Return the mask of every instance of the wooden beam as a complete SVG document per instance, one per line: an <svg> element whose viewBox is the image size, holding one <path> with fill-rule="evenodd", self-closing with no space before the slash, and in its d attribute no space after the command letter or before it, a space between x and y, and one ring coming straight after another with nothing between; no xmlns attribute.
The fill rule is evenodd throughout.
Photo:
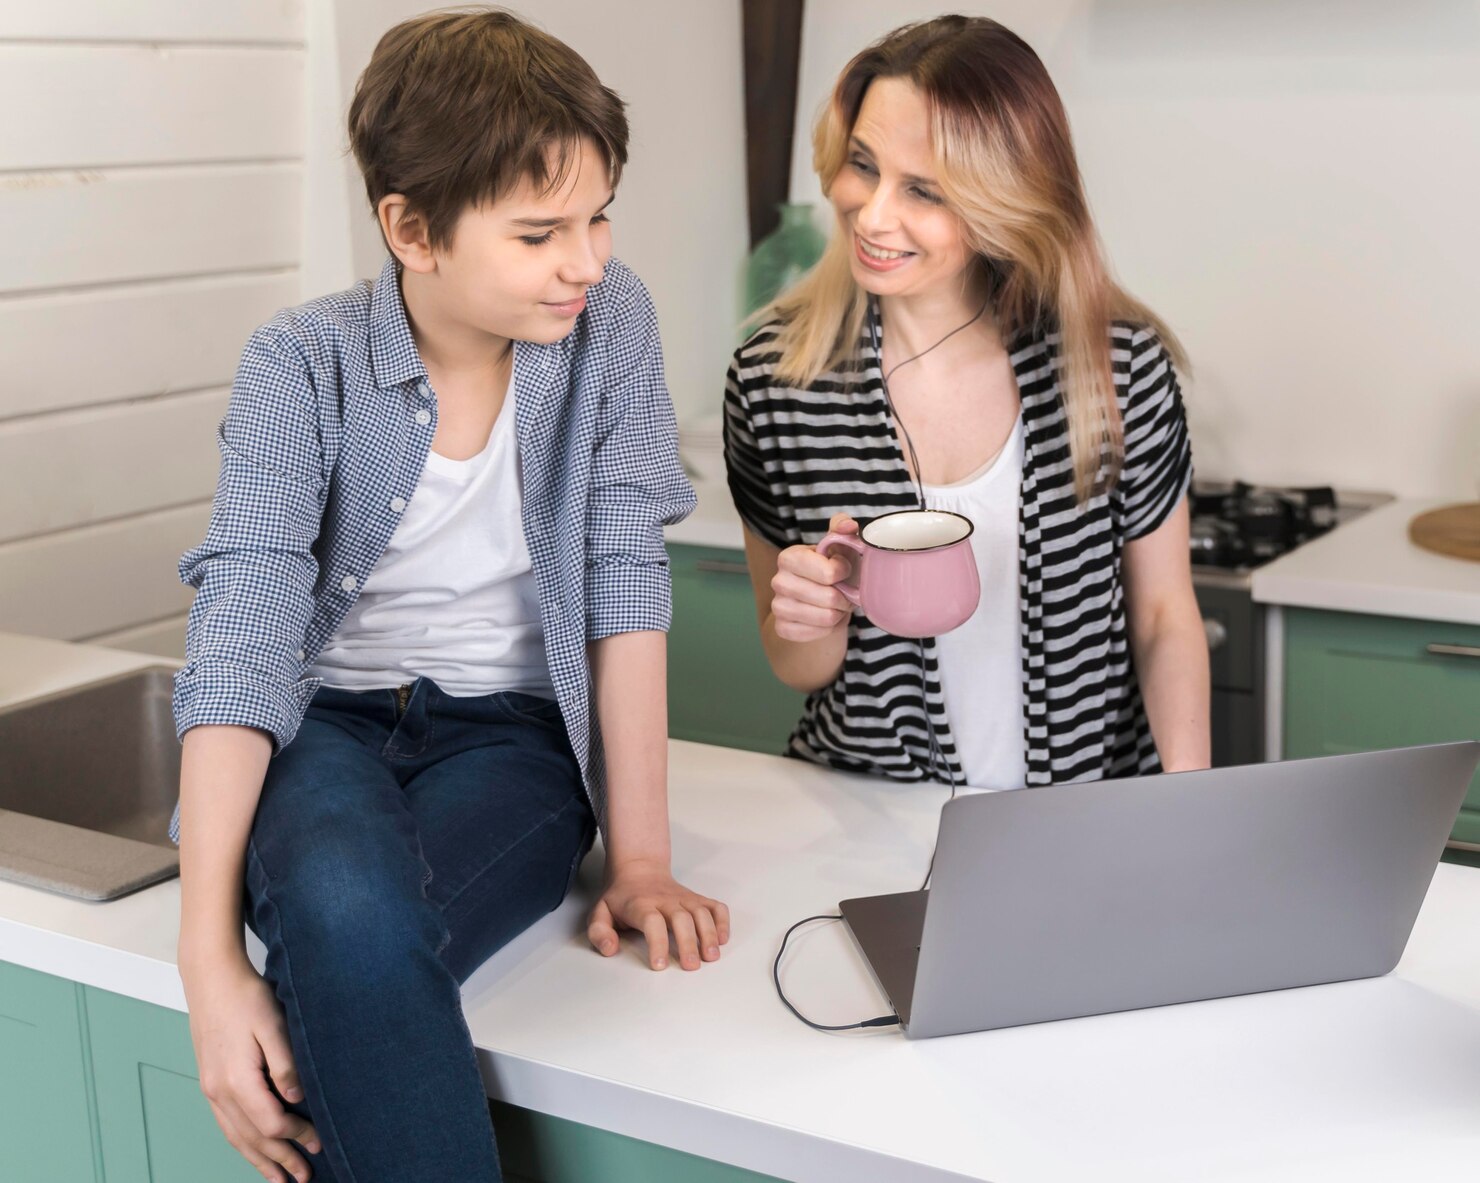
<svg viewBox="0 0 1480 1183"><path fill-rule="evenodd" d="M752 248L778 224L777 205L788 200L799 66L803 0L742 0L749 229Z"/></svg>

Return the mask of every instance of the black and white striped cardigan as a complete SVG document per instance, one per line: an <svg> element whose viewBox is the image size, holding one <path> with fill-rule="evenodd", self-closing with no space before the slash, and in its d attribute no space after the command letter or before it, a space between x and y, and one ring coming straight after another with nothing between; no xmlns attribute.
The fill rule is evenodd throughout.
<svg viewBox="0 0 1480 1183"><path fill-rule="evenodd" d="M1022 725L1029 787L1158 771L1160 766L1132 662L1121 577L1122 545L1155 530L1176 507L1191 482L1191 448L1178 380L1171 360L1153 332L1118 322L1111 329L1113 374L1124 425L1125 463L1115 488L1078 507L1059 381L1059 337L1055 331L1022 333L1008 345L1021 399L1026 439L1018 523L1024 715ZM775 383L775 324L759 329L735 354L726 382L724 427L729 488L746 527L778 548L820 541L833 514L844 511L863 523L884 513L918 503L884 402L878 352L866 335L853 361L800 390ZM895 638L855 612L840 677L809 696L785 754L842 769L911 781L947 779L947 770L932 758L925 718L927 704L942 758L958 782L963 777L942 694L935 641L925 641L923 686L920 643Z"/></svg>

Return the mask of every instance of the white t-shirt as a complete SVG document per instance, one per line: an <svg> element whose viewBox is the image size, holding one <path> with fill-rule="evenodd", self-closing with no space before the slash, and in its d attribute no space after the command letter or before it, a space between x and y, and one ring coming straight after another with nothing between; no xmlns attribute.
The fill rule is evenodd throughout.
<svg viewBox="0 0 1480 1183"><path fill-rule="evenodd" d="M979 471L956 485L925 487L927 507L960 513L975 523L971 543L982 587L979 608L965 624L937 640L946 713L967 783L966 791L1021 789L1026 781L1026 742L1024 732L1023 660L1020 629L1019 552L1019 507L1024 451L1024 426L1020 415L1002 451Z"/></svg>
<svg viewBox="0 0 1480 1183"><path fill-rule="evenodd" d="M425 675L452 696L472 696L510 689L554 698L545 650L536 582L522 527L522 490L515 426L515 391L511 384L484 450L468 460L452 460L431 451L418 485L387 548L336 633L321 652L310 672L330 686L354 690L394 687Z"/></svg>

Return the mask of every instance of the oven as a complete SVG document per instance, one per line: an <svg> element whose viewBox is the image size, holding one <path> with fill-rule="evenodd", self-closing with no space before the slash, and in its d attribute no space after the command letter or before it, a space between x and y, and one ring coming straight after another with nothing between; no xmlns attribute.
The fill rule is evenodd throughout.
<svg viewBox="0 0 1480 1183"><path fill-rule="evenodd" d="M1212 762L1215 767L1262 762L1266 755L1267 609L1251 599L1252 570L1392 498L1385 493L1339 492L1330 488L1271 488L1239 482L1223 483L1196 481L1192 488L1190 541L1194 589L1203 621L1210 657Z"/></svg>

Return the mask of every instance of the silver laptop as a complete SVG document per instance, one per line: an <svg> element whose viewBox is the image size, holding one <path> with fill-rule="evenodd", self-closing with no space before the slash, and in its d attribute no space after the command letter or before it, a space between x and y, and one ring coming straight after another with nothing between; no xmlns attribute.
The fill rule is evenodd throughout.
<svg viewBox="0 0 1480 1183"><path fill-rule="evenodd" d="M909 1037L930 1037L1385 974L1397 965L1480 756L1480 742L1466 742L959 797L943 808L931 890L843 901L842 914Z"/></svg>

